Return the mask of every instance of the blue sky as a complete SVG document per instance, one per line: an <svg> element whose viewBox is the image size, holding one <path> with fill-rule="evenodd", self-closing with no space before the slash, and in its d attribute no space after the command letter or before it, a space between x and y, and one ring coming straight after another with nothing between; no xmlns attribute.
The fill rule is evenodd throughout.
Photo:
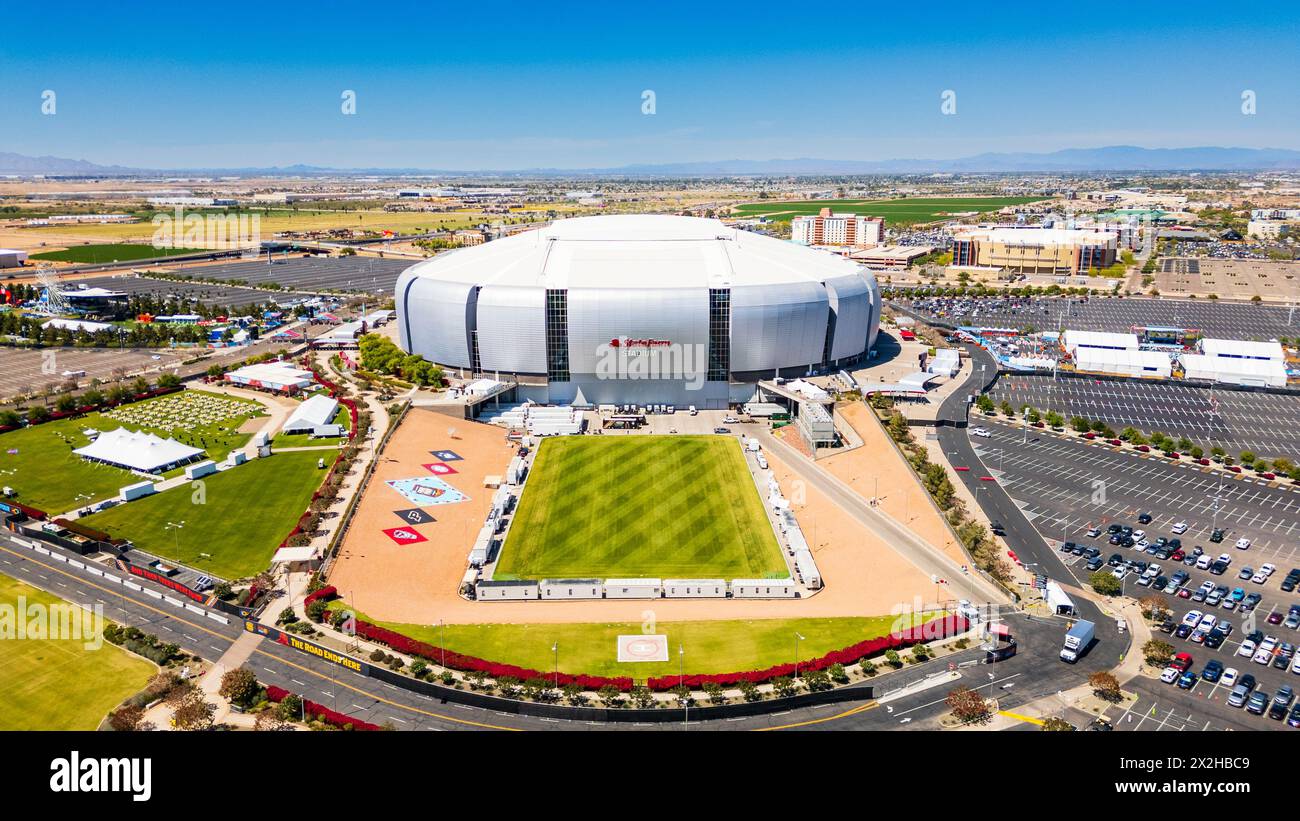
<svg viewBox="0 0 1300 821"><path fill-rule="evenodd" d="M291 12L251 3L129 5L75 2L8 5L0 53L0 151L62 156L141 167L224 167L308 164L341 167L412 167L456 169L573 168L721 159L956 157L991 151L1037 151L1119 144L1159 147L1221 145L1300 148L1300 10L1186 1L1159 11L1150 4L1078 4L1055 10L1042 3L977 4L675 3L381 3L359 16L356 4L313 3ZM957 115L940 114L941 93L956 91ZM41 92L57 93L57 114L41 115ZM357 114L340 113L342 91L356 91ZM1241 114L1241 93L1256 92L1257 114ZM655 91L657 113L641 114L641 93Z"/></svg>

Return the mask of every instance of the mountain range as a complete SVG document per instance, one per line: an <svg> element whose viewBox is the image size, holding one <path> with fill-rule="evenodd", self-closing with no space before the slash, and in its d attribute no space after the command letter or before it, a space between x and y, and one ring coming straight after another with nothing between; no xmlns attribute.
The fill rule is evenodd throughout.
<svg viewBox="0 0 1300 821"><path fill-rule="evenodd" d="M129 176L163 172L210 173L275 176L309 176L351 174L432 174L442 176L528 176L618 175L627 176L704 176L841 175L963 173L1038 173L1300 170L1300 151L1288 149L1225 147L1149 148L1134 146L1108 146L1097 148L1070 148L1047 153L986 153L955 159L838 160L810 158L756 160L731 160L628 165L608 168L542 168L474 171L410 168L332 168L300 164L285 167L150 169L100 165L87 160L0 152L0 175L76 175Z"/></svg>

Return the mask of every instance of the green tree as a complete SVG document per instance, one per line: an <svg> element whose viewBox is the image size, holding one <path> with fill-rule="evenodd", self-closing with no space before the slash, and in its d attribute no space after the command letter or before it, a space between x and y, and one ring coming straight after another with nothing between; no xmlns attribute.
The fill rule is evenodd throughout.
<svg viewBox="0 0 1300 821"><path fill-rule="evenodd" d="M1089 578L1089 583L1097 594L1108 596L1113 596L1119 594L1122 589L1122 584L1110 571L1100 570L1091 574Z"/></svg>

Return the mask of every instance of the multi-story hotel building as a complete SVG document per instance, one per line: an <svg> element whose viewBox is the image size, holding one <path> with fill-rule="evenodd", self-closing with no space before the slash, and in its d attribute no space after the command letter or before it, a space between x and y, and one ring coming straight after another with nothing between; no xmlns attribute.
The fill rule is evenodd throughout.
<svg viewBox="0 0 1300 821"><path fill-rule="evenodd" d="M792 241L799 244L814 246L821 245L867 247L882 244L884 236L884 220L880 218L834 213L828 208L823 208L817 216L799 216L792 220Z"/></svg>

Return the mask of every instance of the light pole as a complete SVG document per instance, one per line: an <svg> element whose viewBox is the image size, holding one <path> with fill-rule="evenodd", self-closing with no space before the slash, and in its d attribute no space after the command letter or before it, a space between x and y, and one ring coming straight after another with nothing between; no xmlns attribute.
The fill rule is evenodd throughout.
<svg viewBox="0 0 1300 821"><path fill-rule="evenodd" d="M559 676L558 667L558 641L554 641L552 649L554 656L555 686L557 690L559 689L558 676Z"/></svg>
<svg viewBox="0 0 1300 821"><path fill-rule="evenodd" d="M184 526L185 522L182 520L179 522L167 522L165 526L165 530L172 530L174 533L174 548L176 556L176 561L180 561L179 556L179 532Z"/></svg>
<svg viewBox="0 0 1300 821"><path fill-rule="evenodd" d="M795 677L796 681L799 677L799 642L806 638L796 631L794 634L795 642L794 662L795 666Z"/></svg>

